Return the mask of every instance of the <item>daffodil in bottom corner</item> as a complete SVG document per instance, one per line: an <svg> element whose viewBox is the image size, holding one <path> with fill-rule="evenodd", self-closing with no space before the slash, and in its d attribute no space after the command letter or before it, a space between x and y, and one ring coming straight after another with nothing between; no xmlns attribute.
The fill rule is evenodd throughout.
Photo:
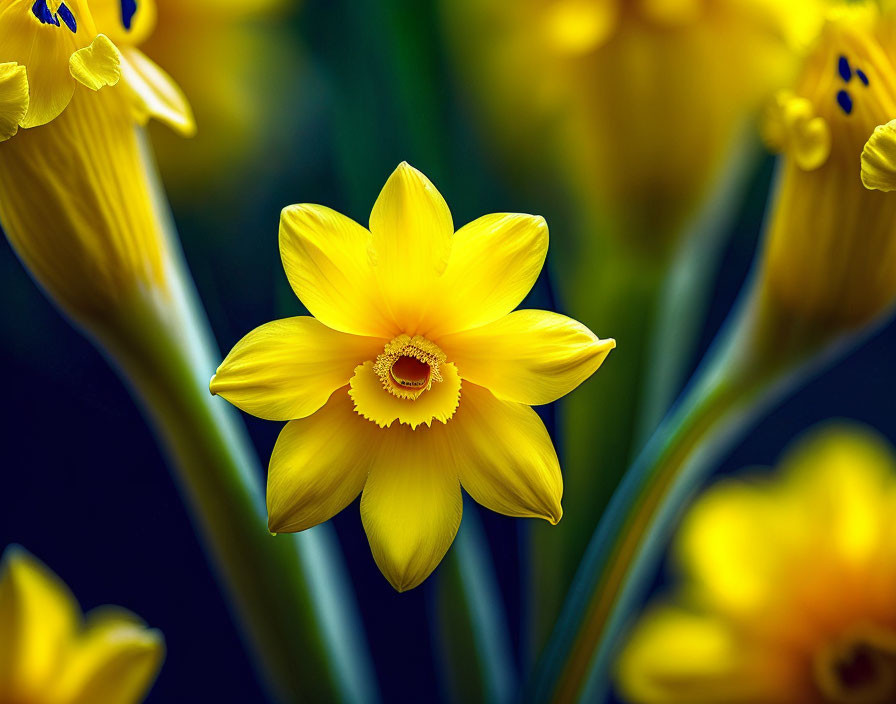
<svg viewBox="0 0 896 704"><path fill-rule="evenodd" d="M618 663L618 683L626 701L643 704L891 704L896 701L896 467L891 448L876 436L858 428L831 427L814 435L789 455L776 478L753 481L724 481L699 499L684 522L677 543L677 556L686 581L676 598L651 608L638 624Z"/></svg>
<svg viewBox="0 0 896 704"><path fill-rule="evenodd" d="M42 563L21 548L12 545L5 551L0 568L0 702L39 704L135 704L142 701L157 675L164 657L164 641L160 632L146 627L133 613L114 607L101 607L83 617L77 602L64 583Z"/></svg>
<svg viewBox="0 0 896 704"><path fill-rule="evenodd" d="M506 515L560 521L562 480L557 457L545 426L530 406L549 403L577 387L601 365L615 341L598 339L587 327L563 315L539 310L515 310L534 284L545 260L549 234L543 217L518 214L488 214L455 231L448 206L428 178L405 163L393 172L374 205L368 229L329 208L297 204L282 211L279 247L286 274L295 293L314 317L297 317L264 324L239 341L212 378L211 390L247 412L271 420L288 420L273 450L268 477L267 502L271 532L297 532L328 520L361 494L361 515L374 557L383 574L400 591L418 586L441 561L461 523L462 487L480 504Z"/></svg>

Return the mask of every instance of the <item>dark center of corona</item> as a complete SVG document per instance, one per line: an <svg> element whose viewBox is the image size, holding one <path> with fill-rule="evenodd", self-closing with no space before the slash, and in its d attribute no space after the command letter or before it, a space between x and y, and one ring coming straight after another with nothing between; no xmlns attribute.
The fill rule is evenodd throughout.
<svg viewBox="0 0 896 704"><path fill-rule="evenodd" d="M392 379L396 384L407 389L412 390L420 389L426 387L429 383L431 375L431 368L429 364L413 357L407 356L401 356L395 361L391 367L390 372Z"/></svg>
<svg viewBox="0 0 896 704"><path fill-rule="evenodd" d="M835 99L841 110L848 116L852 113L854 103L852 95L847 88L854 76L859 84L867 88L870 82L868 77L862 69L851 66L849 60L846 56L840 55L837 62L836 71L845 87L837 91Z"/></svg>
<svg viewBox="0 0 896 704"><path fill-rule="evenodd" d="M858 639L845 648L830 662L832 687L826 693L825 701L834 704L893 704L896 700L896 653L864 640Z"/></svg>
<svg viewBox="0 0 896 704"><path fill-rule="evenodd" d="M59 27L63 24L73 33L77 33L77 23L76 19L71 11L64 2L59 4L58 8L54 11L50 9L47 0L37 0L33 4L31 10L34 16L43 24Z"/></svg>

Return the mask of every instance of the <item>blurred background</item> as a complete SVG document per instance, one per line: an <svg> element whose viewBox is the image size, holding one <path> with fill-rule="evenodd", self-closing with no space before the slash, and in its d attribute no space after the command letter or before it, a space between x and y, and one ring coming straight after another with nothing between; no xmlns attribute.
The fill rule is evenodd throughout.
<svg viewBox="0 0 896 704"><path fill-rule="evenodd" d="M461 43L450 5L412 0L309 0L300 6L285 2L236 15L231 27L186 22L188 31L157 36L155 59L181 82L196 108L200 132L195 144L153 134L186 256L222 350L264 321L304 313L290 291L278 259L277 231L280 208L295 202L322 203L366 224L369 210L388 174L404 159L429 176L448 201L457 227L487 212L537 212L547 219L553 238L548 267L524 306L548 308L577 317L602 337L617 337L618 347L596 377L576 392L612 408L629 402L609 380L642 354L647 342L627 337L602 310L626 311L630 293L609 288L602 306L591 307L581 287L566 286L563 265L581 249L610 258L615 250L581 246L579 239L612 229L569 203L591 201L541 163L507 157L515 150L480 100L494 73L468 69L473 53ZM5 380L2 438L5 482L0 507L0 543L20 543L59 573L87 609L107 602L125 606L165 633L169 654L148 701L255 702L266 701L158 448L122 382L99 355L41 295L6 244L0 253L2 364ZM355 503L334 519L360 604L385 702L474 701L476 674L452 666L442 638L447 590L457 589L449 559L420 588L396 594L374 566ZM894 332L891 325L764 418L718 468L718 473L774 463L786 445L815 423L835 417L862 421L896 443ZM747 277L759 240L775 163L753 145L717 233L718 263L707 276L709 304L694 311L695 343L684 355L682 379L689 376L725 319ZM484 526L506 614L516 669L524 673L543 644L544 633L533 623L533 602L543 598L534 583L564 580L532 559L533 523L498 516L466 502L465 513L477 512ZM598 489L578 492L569 480L564 501L581 507L564 521L594 524L620 470L594 453L574 459L553 407L539 409L552 432L564 469L568 460L584 463ZM281 425L244 416L261 459L268 458ZM201 67L210 85L177 70L191 62ZM641 224L631 238L640 241L654 224ZM571 121L556 120L551 131L575 129ZM587 191L589 184L580 171L571 180ZM165 3L160 3L160 27L165 23ZM467 39L484 41L471 27ZM208 33L194 44L190 32Z"/></svg>

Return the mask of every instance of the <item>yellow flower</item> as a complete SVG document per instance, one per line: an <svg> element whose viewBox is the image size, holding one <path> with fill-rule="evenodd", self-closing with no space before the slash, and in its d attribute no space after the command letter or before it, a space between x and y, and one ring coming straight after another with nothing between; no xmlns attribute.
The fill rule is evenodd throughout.
<svg viewBox="0 0 896 704"><path fill-rule="evenodd" d="M700 497L687 516L677 540L677 554L686 583L672 600L649 609L636 628L618 663L618 681L628 701L646 704L891 704L896 698L896 474L892 449L864 430L840 428L817 434L788 456L774 479L726 480Z"/></svg>
<svg viewBox="0 0 896 704"><path fill-rule="evenodd" d="M874 129L896 116L896 68L892 56L896 16L892 11L880 11L875 3L847 5L832 12L794 90L780 95L767 114L765 139L784 154L761 270L760 287L765 302L783 315L788 329L793 319L805 320L813 330L837 333L860 327L887 309L896 298L896 196L866 189L862 181L874 185L875 148L887 138L887 128Z"/></svg>
<svg viewBox="0 0 896 704"><path fill-rule="evenodd" d="M536 154L564 177L566 186L618 235L630 240L636 236L658 251L665 251L717 183L762 104L773 91L791 82L802 50L819 28L822 1L798 0L782 3L771 0L646 0L639 2L616 0L444 0L444 10L468 84L484 107L494 136L512 160Z"/></svg>
<svg viewBox="0 0 896 704"><path fill-rule="evenodd" d="M5 551L0 569L0 701L13 703L46 704L131 704L142 700L155 679L164 657L164 642L161 632L146 627L134 614L118 608L104 607L91 612L84 620L76 601L65 585L50 570L21 548L11 547Z"/></svg>
<svg viewBox="0 0 896 704"><path fill-rule="evenodd" d="M167 282L171 267L169 248L141 140L135 126L155 116L186 135L194 129L191 111L179 90L163 72L129 42L140 39L150 28L152 4L143 0L135 14L123 13L128 3L95 0L89 6L82 2L47 4L15 1L6 4L0 16L0 138L16 136L0 145L0 222L13 247L38 281L67 312L82 323L90 324L94 333L140 297L152 304L163 303L172 295ZM98 33L92 9L107 34Z"/></svg>
<svg viewBox="0 0 896 704"><path fill-rule="evenodd" d="M29 128L45 125L58 117L72 101L78 83L95 92L106 86L116 86L123 77L123 89L138 120L144 123L152 116L164 120L180 131L189 134L194 130L192 115L179 89L156 65L130 44L132 40L141 39L150 31L154 9L151 0L143 0L129 12L130 3L110 0L94 0L89 4L84 0L10 0L0 12L0 141L11 138L20 127Z"/></svg>
<svg viewBox="0 0 896 704"><path fill-rule="evenodd" d="M267 499L271 531L301 531L332 517L363 491L360 511L376 563L398 591L419 585L437 565L452 542L461 518L461 484L480 504L506 515L541 517L555 524L561 517L562 480L556 455L544 425L529 405L548 403L573 390L596 370L616 343L599 339L582 324L556 313L533 310L513 311L533 286L546 256L549 235L543 218L517 214L487 214L455 232L447 203L423 174L402 163L388 180L372 210L369 230L321 205L296 205L283 210L279 247L286 273L296 295L315 317L297 317L265 324L247 335L230 352L211 381L211 389L247 412L271 420L288 420L271 457Z"/></svg>

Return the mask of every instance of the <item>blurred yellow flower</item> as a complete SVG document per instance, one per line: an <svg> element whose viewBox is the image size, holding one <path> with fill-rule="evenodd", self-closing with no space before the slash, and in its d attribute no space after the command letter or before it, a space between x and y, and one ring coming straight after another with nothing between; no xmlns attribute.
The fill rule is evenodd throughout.
<svg viewBox="0 0 896 704"><path fill-rule="evenodd" d="M134 614L119 608L105 607L92 611L84 620L76 601L65 585L50 570L21 548L11 547L5 551L0 569L0 701L13 703L46 704L129 704L142 701L157 675L166 651L160 631L147 628Z"/></svg>
<svg viewBox="0 0 896 704"><path fill-rule="evenodd" d="M574 389L598 368L615 343L599 339L582 324L556 313L533 310L513 311L535 283L547 253L548 231L544 218L518 214L487 214L455 232L451 214L441 195L424 175L403 162L390 177L372 209L369 230L321 205L296 205L283 210L280 233L281 257L292 288L314 317L297 317L265 324L245 336L228 355L211 381L211 390L247 412L272 420L289 420L274 448L268 480L268 511L271 531L300 531L331 518L362 492L361 514L375 560L395 589L406 590L421 583L440 561L453 540L461 518L461 484L480 504L506 515L541 517L555 524L561 517L562 480L556 455L544 425L529 405L549 403Z"/></svg>
<svg viewBox="0 0 896 704"><path fill-rule="evenodd" d="M896 28L896 12L880 10L875 2L849 4L832 11L794 89L779 95L766 116L764 132L767 143L784 154L759 280L764 301L785 317L784 328L791 329L794 317L806 322L811 328L828 334L859 328L889 308L896 299L896 196L866 189L862 182L875 184L875 152L888 133L887 128L874 129L896 117L896 65L892 58Z"/></svg>
<svg viewBox="0 0 896 704"><path fill-rule="evenodd" d="M644 0L636 3L617 0L444 0L444 11L468 85L485 108L494 135L512 161L534 155L558 171L582 204L620 236L641 238L659 249L671 243L721 177L722 170L734 155L737 138L747 133L763 101L793 78L801 52L817 31L821 19L820 0L795 0L784 4L773 0Z"/></svg>
<svg viewBox="0 0 896 704"><path fill-rule="evenodd" d="M890 446L864 430L832 427L813 436L788 455L774 479L725 480L698 499L685 520L677 540L677 554L686 583L672 601L650 608L635 630L618 663L618 683L627 700L641 704L890 704L896 700L896 505L896 465Z"/></svg>

